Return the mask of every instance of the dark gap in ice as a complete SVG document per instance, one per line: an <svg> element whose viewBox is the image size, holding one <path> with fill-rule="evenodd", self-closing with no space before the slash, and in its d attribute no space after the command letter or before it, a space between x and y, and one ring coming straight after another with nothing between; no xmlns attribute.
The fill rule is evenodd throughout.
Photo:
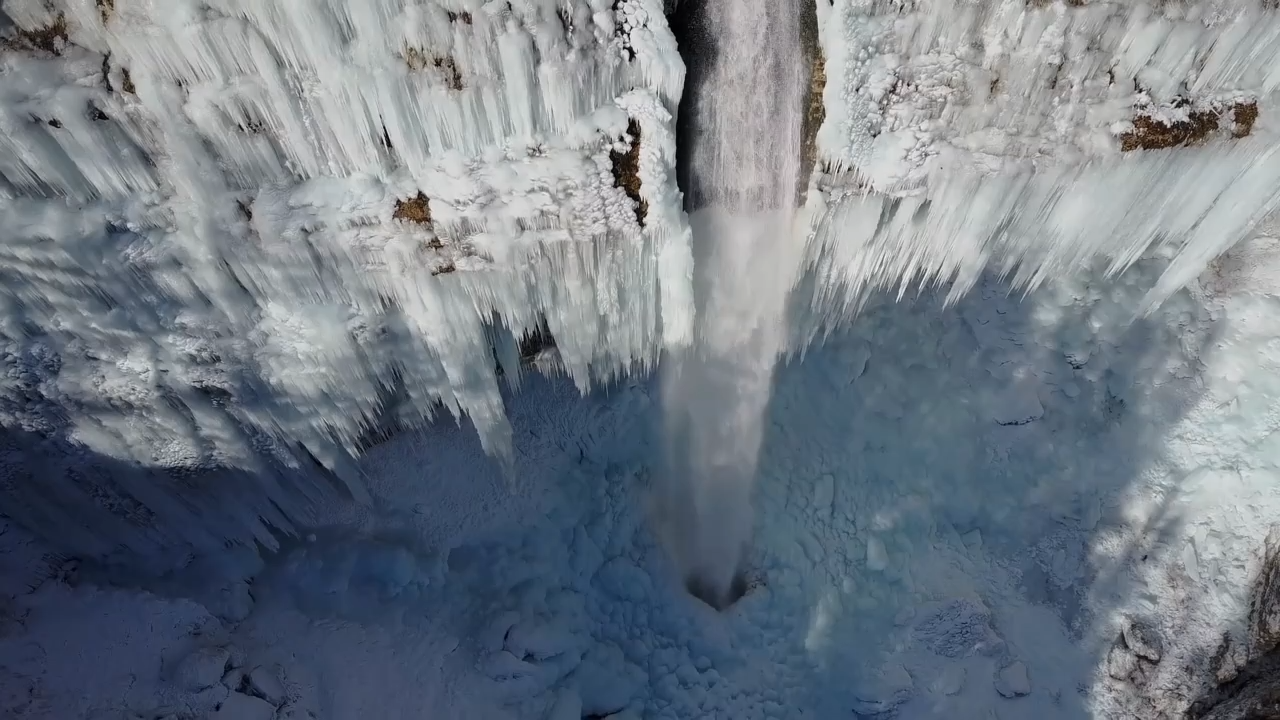
<svg viewBox="0 0 1280 720"><path fill-rule="evenodd" d="M690 594L697 598L716 610L722 612L730 607L747 594L749 587L746 574L741 570L736 573L726 594L717 592L712 585L704 578L694 575L686 579L686 587Z"/></svg>

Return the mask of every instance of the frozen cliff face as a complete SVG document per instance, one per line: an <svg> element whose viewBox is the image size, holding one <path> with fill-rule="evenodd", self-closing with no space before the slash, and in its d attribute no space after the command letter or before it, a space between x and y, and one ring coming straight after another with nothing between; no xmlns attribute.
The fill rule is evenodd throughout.
<svg viewBox="0 0 1280 720"><path fill-rule="evenodd" d="M817 275L819 317L843 318L877 288L907 292L917 283L949 283L953 299L964 292L987 270L1007 275L1020 287L1033 287L1102 256L1117 273L1151 250L1175 258L1135 314L1143 313L1196 277L1213 258L1245 237L1275 209L1280 196L1280 138L1271 120L1280 86L1280 15L1269 1L1086 2L1081 0L984 0L974 1L833 0L817 3L822 55L817 66L823 118L816 139L815 192L808 196L817 234L809 249Z"/></svg>
<svg viewBox="0 0 1280 720"><path fill-rule="evenodd" d="M688 343L689 233L674 180L673 118L685 73L658 0L292 0L5 0L9 25L0 44L0 367L0 448L0 512L31 520L81 554L219 545L227 540L276 543L267 525L287 531L314 494L328 491L288 468L318 459L359 499L365 490L349 458L365 437L445 411L469 416L490 451L502 457L510 447L499 384L518 382L523 338L553 339L559 363L581 387L652 362L662 348ZM79 452L154 468L186 468L182 479L144 469L73 472Z"/></svg>

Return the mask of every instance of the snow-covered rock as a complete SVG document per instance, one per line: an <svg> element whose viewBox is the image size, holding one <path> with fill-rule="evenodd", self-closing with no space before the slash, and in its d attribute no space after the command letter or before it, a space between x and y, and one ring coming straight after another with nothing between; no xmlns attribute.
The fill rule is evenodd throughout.
<svg viewBox="0 0 1280 720"><path fill-rule="evenodd" d="M276 715L276 707L260 698L233 692L211 716L209 720L273 720Z"/></svg>
<svg viewBox="0 0 1280 720"><path fill-rule="evenodd" d="M221 681L227 668L231 653L226 647L202 647L193 651L180 661L174 675L175 684L186 690L194 692L218 685Z"/></svg>
<svg viewBox="0 0 1280 720"><path fill-rule="evenodd" d="M995 680L995 687L1001 696L1008 698L1020 697L1031 694L1032 687L1026 666L1022 661L1016 661L1000 669Z"/></svg>
<svg viewBox="0 0 1280 720"><path fill-rule="evenodd" d="M1154 663L1158 663L1162 657L1164 643L1157 629L1142 621L1136 620L1128 620L1123 627L1122 634L1125 644L1134 655Z"/></svg>
<svg viewBox="0 0 1280 720"><path fill-rule="evenodd" d="M281 669L277 666L257 666L248 673L248 694L261 698L274 705L278 706L286 700L286 694L284 686L280 679Z"/></svg>

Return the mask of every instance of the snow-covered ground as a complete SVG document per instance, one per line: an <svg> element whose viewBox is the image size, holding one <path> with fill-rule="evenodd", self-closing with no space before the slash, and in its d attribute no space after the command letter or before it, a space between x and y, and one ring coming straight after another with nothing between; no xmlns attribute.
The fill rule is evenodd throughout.
<svg viewBox="0 0 1280 720"><path fill-rule="evenodd" d="M768 414L746 597L721 614L688 595L647 528L644 515L661 439L655 382L621 383L580 400L571 383L530 376L510 402L517 472L512 482L485 458L473 430L444 424L376 446L362 462L375 501L369 507L336 503L321 510L313 533L265 563L223 568L253 573L249 586L224 583L207 567L143 591L98 587L93 567L63 567L14 527L1 536L6 595L0 653L7 717L268 717L367 718L718 717L725 718L876 717L894 710L903 718L1133 718L1180 710L1197 696L1224 632L1241 632L1264 537L1280 509L1277 322L1280 245L1265 237L1245 245L1147 319L1132 322L1130 309L1156 279L1165 260L1147 259L1116 281L1094 272L1055 282L1019 301L991 279L951 308L928 296L905 302L875 299L862 317L778 371Z"/></svg>

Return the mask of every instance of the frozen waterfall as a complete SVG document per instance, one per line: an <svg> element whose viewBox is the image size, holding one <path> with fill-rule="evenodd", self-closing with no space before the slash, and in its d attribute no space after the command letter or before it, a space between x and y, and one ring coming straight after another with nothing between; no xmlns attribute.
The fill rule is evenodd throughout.
<svg viewBox="0 0 1280 720"><path fill-rule="evenodd" d="M987 272L1027 289L1101 258L1116 273L1154 251L1170 258L1162 279L1132 314L1148 311L1273 214L1280 199L1280 138L1271 119L1280 78L1280 14L1265 3L1026 2L681 0L707 37L689 81L660 0L292 0L3 0L0 29L0 514L24 518L73 554L171 563L233 543L274 547L325 497L369 498L355 456L377 440L445 413L472 424L486 450L517 466L504 399L532 364L568 374L581 391L666 362L663 388L669 444L658 516L680 570L723 597L751 527L750 485L775 363L855 314L878 292L903 296L937 283L957 298ZM676 181L676 118L696 129L682 138L690 213ZM818 58L801 51L800 11L816 13Z"/></svg>
<svg viewBox="0 0 1280 720"><path fill-rule="evenodd" d="M368 499L354 455L373 441L446 412L471 422L489 452L513 461L502 386L516 387L529 362L569 374L580 389L653 364L663 349L684 346L690 334L688 225L674 180L674 120L685 73L658 0L531 0L515 3L389 0L197 1L5 0L0 85L0 353L0 513L27 519L76 555L146 557L221 549L227 541L274 546L308 516L310 503L338 491ZM95 470L109 462L137 471Z"/></svg>

